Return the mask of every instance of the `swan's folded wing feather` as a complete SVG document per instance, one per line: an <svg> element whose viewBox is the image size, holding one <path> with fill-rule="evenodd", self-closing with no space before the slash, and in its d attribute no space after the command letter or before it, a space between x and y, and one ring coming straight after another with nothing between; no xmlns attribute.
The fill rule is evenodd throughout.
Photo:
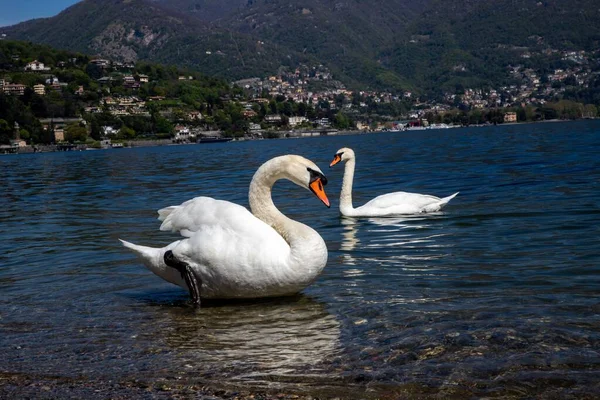
<svg viewBox="0 0 600 400"><path fill-rule="evenodd" d="M244 268L270 265L283 267L284 259L288 258L290 253L290 246L274 229L249 213L249 218L241 225L235 228L223 225L207 225L200 227L188 240L183 240L176 252L186 257L188 262L209 267L217 267L221 270Z"/></svg>
<svg viewBox="0 0 600 400"><path fill-rule="evenodd" d="M233 297L251 297L275 288L282 288L282 293L287 293L289 285L297 285L297 278L293 269L288 266L291 250L289 244L271 227L248 212L237 224L222 224L202 225L187 239L182 240L173 251L176 257L198 271L203 278L203 296L212 297L216 295L226 298Z"/></svg>
<svg viewBox="0 0 600 400"><path fill-rule="evenodd" d="M436 202L440 200L440 199L434 196L405 192L396 192L387 194L376 197L367 203L362 207L369 207L381 209L385 209L399 206L409 208L419 209Z"/></svg>
<svg viewBox="0 0 600 400"><path fill-rule="evenodd" d="M159 220L163 221L160 227L160 231L167 231L178 232L185 237L190 237L202 227L216 225L226 228L235 229L246 229L249 220L256 219L247 209L237 204L222 200L218 200L208 197L197 197L183 203L178 206L172 206L164 208L158 211L159 215Z"/></svg>

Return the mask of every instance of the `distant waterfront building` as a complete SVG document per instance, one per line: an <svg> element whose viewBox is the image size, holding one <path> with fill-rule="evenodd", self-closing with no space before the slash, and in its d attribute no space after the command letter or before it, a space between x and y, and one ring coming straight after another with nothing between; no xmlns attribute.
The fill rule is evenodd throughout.
<svg viewBox="0 0 600 400"><path fill-rule="evenodd" d="M3 87L3 92L10 95L15 95L20 96L24 95L25 87L26 89L25 85L19 84L5 84Z"/></svg>
<svg viewBox="0 0 600 400"><path fill-rule="evenodd" d="M27 145L26 141L20 138L20 129L19 125L16 121L14 124L14 132L15 138L10 140L10 143L11 147L15 148L22 147L26 147Z"/></svg>
<svg viewBox="0 0 600 400"><path fill-rule="evenodd" d="M38 84L33 86L33 89L35 93L41 96L44 96L46 92L45 91L45 86L42 84Z"/></svg>
<svg viewBox="0 0 600 400"><path fill-rule="evenodd" d="M64 141L64 129L67 124L72 124L74 123L81 124L85 121L81 118L44 118L39 120L42 125L42 129L53 132L55 142L59 142Z"/></svg>
<svg viewBox="0 0 600 400"><path fill-rule="evenodd" d="M102 126L101 128L103 135L103 136L107 137L108 136L116 136L118 132L118 130L111 126Z"/></svg>
<svg viewBox="0 0 600 400"><path fill-rule="evenodd" d="M192 111L188 113L188 119L193 121L194 120L202 120L203 116L201 112L199 111Z"/></svg>
<svg viewBox="0 0 600 400"><path fill-rule="evenodd" d="M270 114L272 115L267 115L264 117L264 121L267 123L280 123L281 121L281 116L277 114Z"/></svg>
<svg viewBox="0 0 600 400"><path fill-rule="evenodd" d="M315 121L318 125L319 125L323 127L330 127L331 125L331 123L328 118L322 118Z"/></svg>
<svg viewBox="0 0 600 400"><path fill-rule="evenodd" d="M54 130L54 136L55 142L61 142L65 140L64 131L64 127L62 126L55 126L53 132Z"/></svg>
<svg viewBox="0 0 600 400"><path fill-rule="evenodd" d="M368 131L369 129L369 124L361 121L358 121L356 124L357 129L360 131Z"/></svg>
<svg viewBox="0 0 600 400"><path fill-rule="evenodd" d="M245 118L251 118L257 115L257 113L255 111L251 110L244 110L242 113Z"/></svg>
<svg viewBox="0 0 600 400"><path fill-rule="evenodd" d="M110 61L103 59L93 59L95 60L91 60L90 63L103 68L111 66L110 65Z"/></svg>
<svg viewBox="0 0 600 400"><path fill-rule="evenodd" d="M256 132L261 130L261 128L260 124L252 123L251 124L250 122L249 127L250 132Z"/></svg>
<svg viewBox="0 0 600 400"><path fill-rule="evenodd" d="M101 113L102 111L103 110L99 107L91 106L87 106L89 107L85 107L84 110L87 113Z"/></svg>
<svg viewBox="0 0 600 400"><path fill-rule="evenodd" d="M62 91L63 87L65 87L68 85L65 83L54 83L49 86L49 87L51 90L58 91Z"/></svg>
<svg viewBox="0 0 600 400"><path fill-rule="evenodd" d="M517 116L516 112L507 112L504 116L504 122L507 123L517 122Z"/></svg>
<svg viewBox="0 0 600 400"><path fill-rule="evenodd" d="M107 96L109 97L105 97L102 99L105 104L110 106L118 104L117 99L116 101L113 97Z"/></svg>
<svg viewBox="0 0 600 400"><path fill-rule="evenodd" d="M302 116L291 116L293 117L289 117L289 125L292 127L299 125L309 120L306 117Z"/></svg>
<svg viewBox="0 0 600 400"><path fill-rule="evenodd" d="M37 61L39 60L35 60L25 65L25 71L35 71L33 72L42 71L49 71L50 69L49 67L45 67L44 63Z"/></svg>
<svg viewBox="0 0 600 400"><path fill-rule="evenodd" d="M174 141L179 142L185 142L189 141L195 137L195 133L194 135L190 130L189 127L182 125L178 125L174 127L175 134Z"/></svg>
<svg viewBox="0 0 600 400"><path fill-rule="evenodd" d="M140 82L136 81L134 77L131 75L126 75L124 76L123 77L123 86L124 88L133 89L139 89L140 85Z"/></svg>

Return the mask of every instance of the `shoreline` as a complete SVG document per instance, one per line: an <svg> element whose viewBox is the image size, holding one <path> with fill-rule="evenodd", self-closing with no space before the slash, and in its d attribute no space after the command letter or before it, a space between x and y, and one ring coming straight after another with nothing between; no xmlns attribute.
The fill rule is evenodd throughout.
<svg viewBox="0 0 600 400"><path fill-rule="evenodd" d="M563 120L557 119L537 121L513 122L494 125L490 124L458 126L432 127L424 127L416 129L387 130L375 131L302 131L281 131L279 138L235 138L222 143L286 139L297 139L328 136L363 135L382 133L395 133L416 132L434 130L441 130L465 128L478 128L545 123L571 122L592 121L600 119L598 118L585 118L574 120ZM126 146L119 142L120 145L103 148L95 148L90 147L86 144L62 144L40 145L30 145L18 147L0 149L0 155L51 153L57 152L88 151L135 148L142 147L173 146L186 145L211 145L216 143L186 142L179 143L169 139L158 139L154 140L137 140L125 141Z"/></svg>

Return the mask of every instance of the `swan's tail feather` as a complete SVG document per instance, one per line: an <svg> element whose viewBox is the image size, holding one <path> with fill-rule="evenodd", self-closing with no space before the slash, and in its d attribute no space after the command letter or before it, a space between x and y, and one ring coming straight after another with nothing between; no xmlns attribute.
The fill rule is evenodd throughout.
<svg viewBox="0 0 600 400"><path fill-rule="evenodd" d="M436 202L429 205L425 208L425 212L435 212L440 210L451 200L459 194L459 192L457 192L449 196L443 198Z"/></svg>
<svg viewBox="0 0 600 400"><path fill-rule="evenodd" d="M164 255L167 250L171 250L177 246L181 241L174 242L163 248L154 248L146 246L138 245L119 239L122 244L127 248L133 251L148 269L154 273L167 281L185 288L185 282L178 272L174 269L167 266L164 260Z"/></svg>
<svg viewBox="0 0 600 400"><path fill-rule="evenodd" d="M154 248L135 244L119 239L122 244L127 248L133 251L143 262L151 271L154 267L159 266L163 263L162 259L164 252L164 248Z"/></svg>
<svg viewBox="0 0 600 400"><path fill-rule="evenodd" d="M459 192L457 192L451 195L441 199L438 204L442 207L444 206L451 200L459 194Z"/></svg>

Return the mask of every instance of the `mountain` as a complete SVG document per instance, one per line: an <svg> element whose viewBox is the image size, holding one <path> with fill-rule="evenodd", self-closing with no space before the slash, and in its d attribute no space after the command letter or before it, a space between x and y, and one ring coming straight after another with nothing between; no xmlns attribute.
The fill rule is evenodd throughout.
<svg viewBox="0 0 600 400"><path fill-rule="evenodd" d="M407 26L404 35L398 37L394 46L382 55L382 63L385 67L412 78L420 87L436 85L449 87L455 84L497 85L506 78L507 67L519 64L545 72L550 68L564 68L569 65L564 62L564 51L585 51L597 62L600 55L597 51L600 44L600 8L595 0L525 0L521 1L507 0L481 1L473 0L434 0L422 15Z"/></svg>
<svg viewBox="0 0 600 400"><path fill-rule="evenodd" d="M226 1L218 0L149 0L153 3L159 4L163 7L170 10L180 12L205 22L214 22L222 19L234 15L244 8L252 5L254 0L230 0Z"/></svg>
<svg viewBox="0 0 600 400"><path fill-rule="evenodd" d="M220 24L226 24L236 31L254 35L265 41L288 47L311 55L320 60L330 67L336 76L347 82L367 83L378 86L410 86L409 82L394 71L380 67L378 60L381 49L392 45L395 37L401 33L406 25L422 11L428 0L388 0L377 2L358 0L335 1L327 0L294 0L284 1L254 0L252 4L240 9L237 13L223 18Z"/></svg>
<svg viewBox="0 0 600 400"><path fill-rule="evenodd" d="M164 7L159 3L140 0L85 0L70 7L54 17L29 21L1 30L11 39L17 39L52 45L56 47L126 61L146 60L191 67L220 77L235 78L274 73L280 65L296 64L309 58L301 54L269 43L262 43L251 37L229 30L216 28L175 10Z"/></svg>
<svg viewBox="0 0 600 400"><path fill-rule="evenodd" d="M34 20L0 30L13 39L24 39L69 49L124 59L141 59L194 67L206 73L230 79L275 73L280 65L293 67L299 62L321 62L331 69L335 76L354 88L391 88L433 93L475 86L494 86L513 83L508 69L516 64L541 71L566 65L561 51L586 51L586 59L592 59L591 68L597 66L600 37L600 8L595 0L383 0L376 2L361 0L200 0L84 0L53 18Z"/></svg>

